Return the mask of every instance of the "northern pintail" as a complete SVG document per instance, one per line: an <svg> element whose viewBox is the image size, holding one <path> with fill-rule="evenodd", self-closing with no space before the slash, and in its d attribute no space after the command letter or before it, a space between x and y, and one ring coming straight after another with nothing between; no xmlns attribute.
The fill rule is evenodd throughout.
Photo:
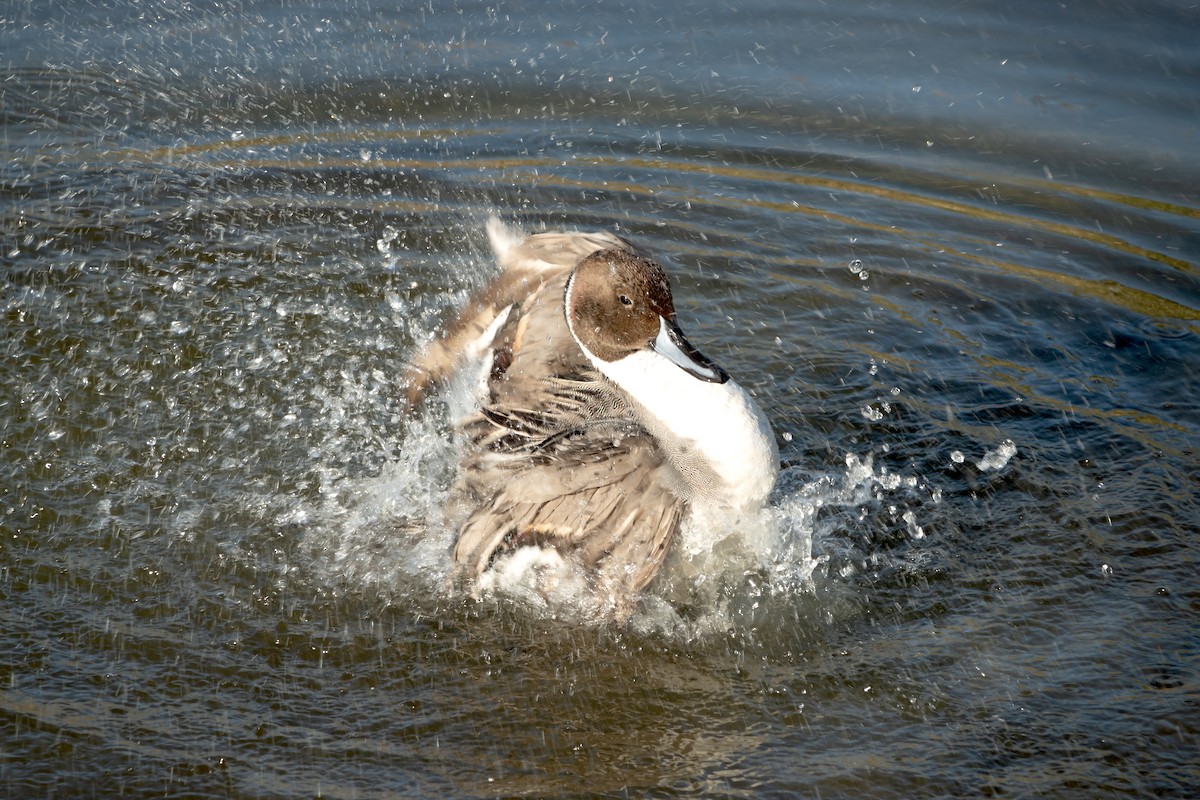
<svg viewBox="0 0 1200 800"><path fill-rule="evenodd" d="M656 576L683 519L690 513L742 513L760 508L773 487L779 464L777 445L766 417L747 391L689 343L678 326L667 276L661 266L628 240L606 232L554 232L522 236L492 217L486 229L502 273L470 301L409 369L407 398L414 405L465 361L480 364L480 410L460 422L469 442L452 498L461 513L453 557L462 575L473 582L508 554L526 547L552 548L588 569L601 588L627 600Z"/></svg>

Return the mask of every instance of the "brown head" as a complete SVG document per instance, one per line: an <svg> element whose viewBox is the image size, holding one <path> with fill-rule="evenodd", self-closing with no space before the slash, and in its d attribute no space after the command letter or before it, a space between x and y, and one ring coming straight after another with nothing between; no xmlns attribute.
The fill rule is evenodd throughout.
<svg viewBox="0 0 1200 800"><path fill-rule="evenodd" d="M655 261L625 250L609 249L595 252L580 261L567 282L564 305L568 326L577 342L586 353L603 362L614 362L641 351L655 351L700 380L722 383L729 378L720 367L697 351L686 339L677 325L670 287L665 271Z"/></svg>

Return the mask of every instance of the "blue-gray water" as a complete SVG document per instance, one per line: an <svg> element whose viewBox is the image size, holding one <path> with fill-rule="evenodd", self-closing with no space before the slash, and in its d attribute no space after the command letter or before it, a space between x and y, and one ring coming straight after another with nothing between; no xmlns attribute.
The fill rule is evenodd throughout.
<svg viewBox="0 0 1200 800"><path fill-rule="evenodd" d="M0 377L0 794L13 797L419 797L424 796L1183 797L1200 785L1200 507L1200 10L1191 2L1006 2L484 3L26 2L0 7ZM616 228L669 259L682 322L692 341L755 391L777 431L786 468L761 528L719 543L697 576L680 559L628 626L612 627L511 597L479 603L444 587L447 535L435 523L455 452L440 414L406 419L396 391L400 368L454 305L491 273L480 226L492 211L527 227ZM394 521L418 513L434 520L427 539L413 543Z"/></svg>

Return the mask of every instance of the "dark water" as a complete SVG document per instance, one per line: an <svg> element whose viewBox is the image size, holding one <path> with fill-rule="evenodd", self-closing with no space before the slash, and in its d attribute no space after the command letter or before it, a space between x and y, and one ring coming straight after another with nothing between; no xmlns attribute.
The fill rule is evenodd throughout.
<svg viewBox="0 0 1200 800"><path fill-rule="evenodd" d="M1186 797L1200 784L1200 558L1200 197L1200 11L1193 3L833 3L463 4L18 2L0 7L0 265L0 527L0 795L30 796L393 797L441 796ZM405 418L396 391L399 369L455 303L491 274L480 226L492 211L522 225L618 228L670 260L681 319L692 340L755 391L776 429L787 466L765 518L727 538L697 530L629 626L618 628L513 597L478 603L445 588L447 534L435 525L455 455L440 405L425 419ZM422 543L398 535L394 519L417 513L433 521Z"/></svg>

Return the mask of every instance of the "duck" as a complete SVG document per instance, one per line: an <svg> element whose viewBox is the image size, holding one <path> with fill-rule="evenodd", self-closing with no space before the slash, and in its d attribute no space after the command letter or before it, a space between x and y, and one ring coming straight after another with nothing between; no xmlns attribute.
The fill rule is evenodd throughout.
<svg viewBox="0 0 1200 800"><path fill-rule="evenodd" d="M485 227L500 270L496 278L472 297L409 365L405 378L407 403L414 410L461 370L473 370L478 405L454 423L465 443L447 514L456 528L452 550L454 572L463 583L476 585L507 558L521 552L551 553L575 564L596 587L625 602L637 597L657 576L682 524L694 516L755 514L769 498L779 470L779 451L768 419L750 393L688 341L678 323L668 276L659 261L627 239L607 231L560 231L525 234L492 215Z"/></svg>

